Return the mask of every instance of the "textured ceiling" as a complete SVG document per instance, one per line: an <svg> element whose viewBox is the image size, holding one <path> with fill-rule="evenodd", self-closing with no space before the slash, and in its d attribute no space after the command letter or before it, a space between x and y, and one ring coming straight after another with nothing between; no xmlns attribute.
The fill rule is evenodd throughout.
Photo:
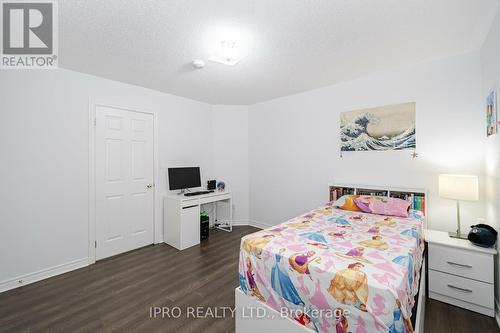
<svg viewBox="0 0 500 333"><path fill-rule="evenodd" d="M60 3L60 67L71 69L166 92L214 104L251 104L351 79L386 68L429 60L467 52L479 48L499 7L500 0L245 0L64 0ZM240 63L233 67L207 62L205 69L195 70L189 65L194 58L209 59L212 45L219 39L223 39L225 31L236 32L247 50L246 55Z"/></svg>

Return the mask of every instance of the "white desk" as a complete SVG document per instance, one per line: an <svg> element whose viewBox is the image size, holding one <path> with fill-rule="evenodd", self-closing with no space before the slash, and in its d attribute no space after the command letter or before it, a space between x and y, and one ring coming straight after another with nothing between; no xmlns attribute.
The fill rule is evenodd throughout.
<svg viewBox="0 0 500 333"><path fill-rule="evenodd" d="M182 250L200 243L200 205L213 203L215 205L214 210L214 216L215 222L220 224L219 229L229 232L232 232L232 198L230 192L216 192L207 194L194 196L187 196L174 194L165 196L164 201L164 242L180 250ZM219 203L225 208L224 213L225 218L222 222L218 221L217 208Z"/></svg>

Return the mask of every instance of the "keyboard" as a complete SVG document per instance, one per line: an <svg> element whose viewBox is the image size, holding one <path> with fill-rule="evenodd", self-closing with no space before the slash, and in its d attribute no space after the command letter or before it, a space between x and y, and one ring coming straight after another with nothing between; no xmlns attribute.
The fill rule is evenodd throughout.
<svg viewBox="0 0 500 333"><path fill-rule="evenodd" d="M213 193L214 191L212 190L208 190L210 191L202 191L192 192L184 193L184 196L194 196L206 194Z"/></svg>

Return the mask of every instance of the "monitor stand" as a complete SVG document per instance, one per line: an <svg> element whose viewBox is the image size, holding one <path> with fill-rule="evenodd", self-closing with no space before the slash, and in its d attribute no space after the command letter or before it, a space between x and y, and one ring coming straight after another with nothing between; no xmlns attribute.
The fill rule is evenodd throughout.
<svg viewBox="0 0 500 333"><path fill-rule="evenodd" d="M187 189L181 189L180 192L177 193L177 195L183 195L189 190Z"/></svg>

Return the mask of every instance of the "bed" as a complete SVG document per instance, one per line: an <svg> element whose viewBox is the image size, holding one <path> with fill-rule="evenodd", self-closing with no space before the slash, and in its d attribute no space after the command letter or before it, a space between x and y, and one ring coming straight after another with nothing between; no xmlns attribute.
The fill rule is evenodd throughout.
<svg viewBox="0 0 500 333"><path fill-rule="evenodd" d="M423 330L419 315L412 316L419 292L422 299L424 291L419 284L423 263L424 243L423 239L424 217L420 211L412 210L407 218L371 214L338 209L330 203L281 224L243 237L241 241L239 268L240 287L236 291L237 318L236 323L237 332L256 331L264 332L280 328L288 331L345 332L410 332Z"/></svg>

